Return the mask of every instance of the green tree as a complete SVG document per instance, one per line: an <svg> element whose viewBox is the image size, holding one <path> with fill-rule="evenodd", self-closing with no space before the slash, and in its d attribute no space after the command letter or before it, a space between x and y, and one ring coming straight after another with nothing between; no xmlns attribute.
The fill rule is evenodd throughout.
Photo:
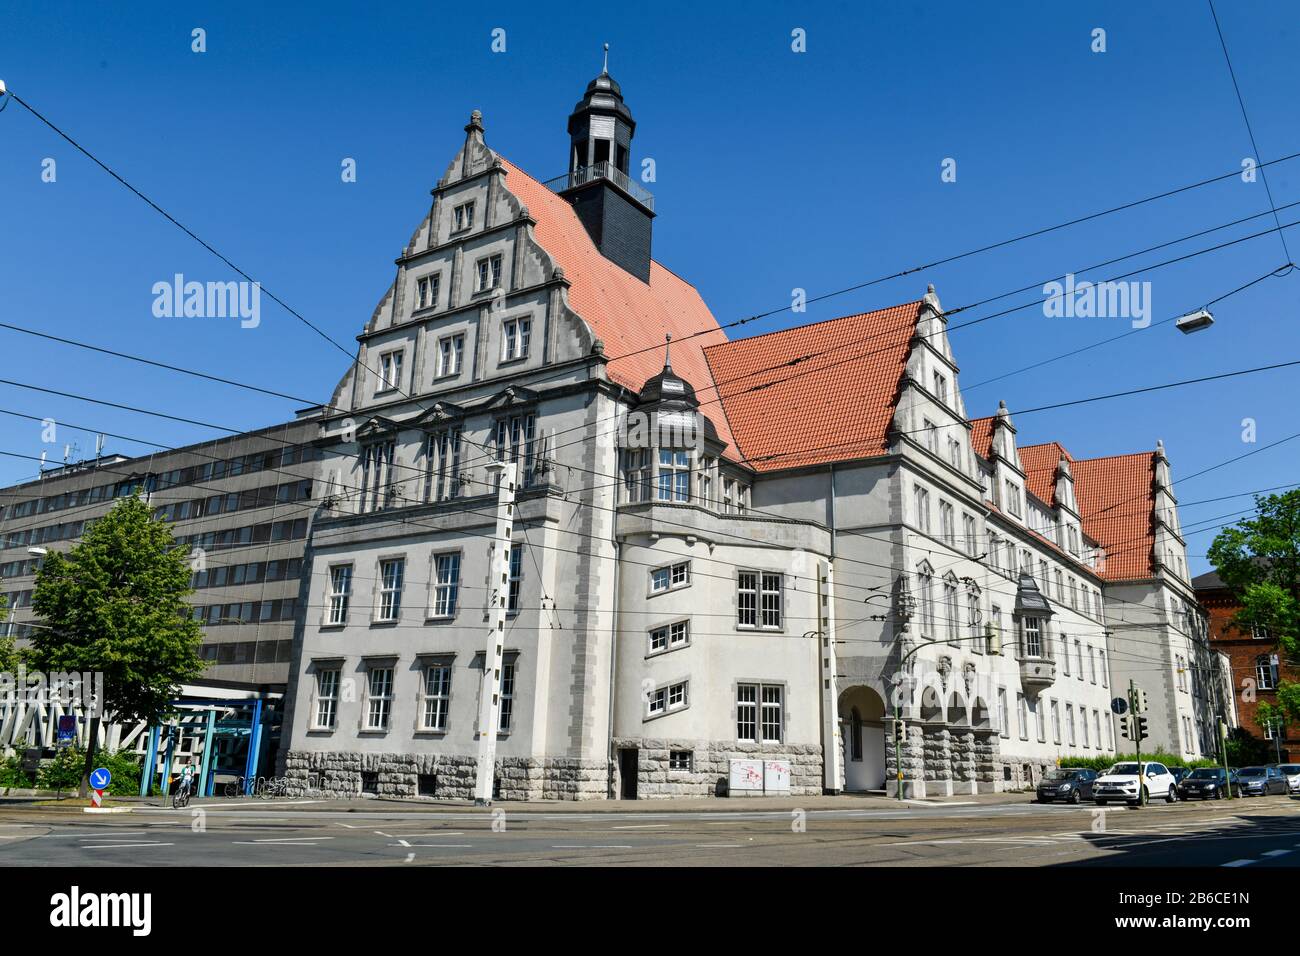
<svg viewBox="0 0 1300 956"><path fill-rule="evenodd" d="M83 764L81 794L87 793L86 779L94 766L101 714L110 713L115 719L155 721L166 715L180 684L198 676L205 667L198 656L200 631L185 600L192 591L187 553L178 547L168 524L153 519L149 506L137 496L124 498L86 531L80 544L65 555L51 550L37 575L32 606L49 628L38 629L32 640L32 663L48 672L102 672L105 697L91 716L89 740Z"/></svg>
<svg viewBox="0 0 1300 956"><path fill-rule="evenodd" d="M1247 631L1253 626L1266 627L1281 660L1296 660L1297 640L1300 635L1300 488L1280 494L1256 497L1256 515L1220 531L1208 550L1208 557L1222 581L1236 596L1241 606L1232 623ZM1261 710L1272 719L1281 718L1290 723L1300 718L1300 683L1282 679L1278 688L1276 705L1261 704Z"/></svg>

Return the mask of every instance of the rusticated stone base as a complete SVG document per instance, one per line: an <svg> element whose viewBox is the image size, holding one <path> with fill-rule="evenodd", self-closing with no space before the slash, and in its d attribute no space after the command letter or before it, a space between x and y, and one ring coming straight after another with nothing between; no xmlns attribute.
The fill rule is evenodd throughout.
<svg viewBox="0 0 1300 956"><path fill-rule="evenodd" d="M636 794L639 799L683 797L726 796L731 759L784 759L790 762L790 792L792 796L822 794L824 789L822 749L819 745L757 744L687 739L637 738L615 738L615 751L636 747L638 767ZM691 752L691 770L670 770L670 754L674 751ZM620 778L616 783L616 793L623 792Z"/></svg>
<svg viewBox="0 0 1300 956"><path fill-rule="evenodd" d="M319 794L349 798L363 793L363 774L375 774L373 792L376 796L409 798L422 795L445 799L473 799L477 764L476 757L429 754L289 751L284 761L291 795ZM497 761L497 800L599 799L607 797L608 773L605 761L585 761L569 758L502 758ZM425 786L421 794L421 776Z"/></svg>

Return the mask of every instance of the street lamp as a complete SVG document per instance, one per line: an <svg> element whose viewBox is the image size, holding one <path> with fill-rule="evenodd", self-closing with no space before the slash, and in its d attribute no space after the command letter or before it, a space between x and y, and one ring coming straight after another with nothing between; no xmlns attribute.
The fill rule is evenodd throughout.
<svg viewBox="0 0 1300 956"><path fill-rule="evenodd" d="M1212 314L1206 309L1202 309L1177 319L1175 324L1177 329L1185 334L1189 334L1209 327L1214 321Z"/></svg>

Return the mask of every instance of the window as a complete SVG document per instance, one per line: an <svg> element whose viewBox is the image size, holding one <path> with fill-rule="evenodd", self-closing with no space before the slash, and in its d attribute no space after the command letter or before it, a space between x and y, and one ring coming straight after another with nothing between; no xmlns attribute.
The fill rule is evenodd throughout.
<svg viewBox="0 0 1300 956"><path fill-rule="evenodd" d="M917 575L919 612L922 634L928 636L934 633L935 618L934 609L933 573L929 563L923 562L918 567Z"/></svg>
<svg viewBox="0 0 1300 956"><path fill-rule="evenodd" d="M937 456L939 452L938 447L938 428L936 424L928 419L923 419L923 434L926 448L933 454Z"/></svg>
<svg viewBox="0 0 1300 956"><path fill-rule="evenodd" d="M523 570L523 562L524 544L512 543L509 555L509 565L507 613L517 613L519 609L519 601Z"/></svg>
<svg viewBox="0 0 1300 956"><path fill-rule="evenodd" d="M1255 624L1251 626L1251 638L1259 640L1268 640L1270 637L1269 629L1263 625Z"/></svg>
<svg viewBox="0 0 1300 956"><path fill-rule="evenodd" d="M782 575L778 573L750 571L741 571L738 575L738 626L746 628L779 629L782 625Z"/></svg>
<svg viewBox="0 0 1300 956"><path fill-rule="evenodd" d="M1051 718L1054 744L1061 744L1061 727L1059 705L1058 701L1054 700L1051 703Z"/></svg>
<svg viewBox="0 0 1300 956"><path fill-rule="evenodd" d="M997 693L997 701L999 725L999 733L1002 738L1008 738L1010 731L1007 693L1006 689L999 687Z"/></svg>
<svg viewBox="0 0 1300 956"><path fill-rule="evenodd" d="M393 685L393 671L391 667L373 667L369 669L367 688L367 707L364 730L387 730L390 723Z"/></svg>
<svg viewBox="0 0 1300 956"><path fill-rule="evenodd" d="M706 457L701 459L700 465L697 477L697 500L703 505L708 506L712 500L712 472L714 464L714 459Z"/></svg>
<svg viewBox="0 0 1300 956"><path fill-rule="evenodd" d="M690 452L686 450L661 449L659 453L658 488L657 496L660 501L686 502L689 498L690 484Z"/></svg>
<svg viewBox="0 0 1300 956"><path fill-rule="evenodd" d="M1098 749L1102 749L1101 714L1099 710L1093 710L1094 726L1094 738Z"/></svg>
<svg viewBox="0 0 1300 956"><path fill-rule="evenodd" d="M939 506L940 526L940 532L944 540L951 545L955 545L955 535L954 512L953 506L949 502L941 501Z"/></svg>
<svg viewBox="0 0 1300 956"><path fill-rule="evenodd" d="M328 598L328 612L327 623L331 625L341 625L346 623L350 600L352 569L352 564L330 566L330 590Z"/></svg>
<svg viewBox="0 0 1300 956"><path fill-rule="evenodd" d="M775 684L760 684L746 683L737 685L737 737L739 741L780 743L783 738L783 686Z"/></svg>
<svg viewBox="0 0 1300 956"><path fill-rule="evenodd" d="M512 730L513 712L513 704L515 696L516 662L510 659L502 664L500 702L498 726L498 733L507 734Z"/></svg>
<svg viewBox="0 0 1300 956"><path fill-rule="evenodd" d="M1107 669L1104 649L1098 649L1098 664L1100 672L1101 682L1103 687L1109 687Z"/></svg>
<svg viewBox="0 0 1300 956"><path fill-rule="evenodd" d="M1000 606L992 605L990 609L990 624L988 642L988 652L992 654L1000 654L1002 650L1002 616Z"/></svg>
<svg viewBox="0 0 1300 956"><path fill-rule="evenodd" d="M687 681L681 681L665 687L655 689L648 698L648 714L654 716L685 707L688 701L687 692Z"/></svg>
<svg viewBox="0 0 1300 956"><path fill-rule="evenodd" d="M403 355L401 351L386 352L380 356L380 381L376 392L381 392L399 389L401 385L401 378Z"/></svg>
<svg viewBox="0 0 1300 956"><path fill-rule="evenodd" d="M456 613L459 584L460 556L458 552L434 555L433 567L434 577L433 598L431 612L432 617L452 618Z"/></svg>
<svg viewBox="0 0 1300 956"><path fill-rule="evenodd" d="M964 545L965 549L968 554L975 554L978 546L975 519L969 514L963 515L963 531Z"/></svg>
<svg viewBox="0 0 1300 956"><path fill-rule="evenodd" d="M914 489L915 519L918 529L924 533L929 533L930 527L929 493L927 489L917 485Z"/></svg>
<svg viewBox="0 0 1300 956"><path fill-rule="evenodd" d="M448 500L457 496L459 489L460 440L460 429L452 428L428 436L426 444L426 477L425 500L429 502Z"/></svg>
<svg viewBox="0 0 1300 956"><path fill-rule="evenodd" d="M933 374L933 393L943 405L948 405L948 383L946 377L936 370Z"/></svg>
<svg viewBox="0 0 1300 956"><path fill-rule="evenodd" d="M455 207L453 213L454 218L453 231L456 232L472 229L474 222L474 213L475 203L471 201Z"/></svg>
<svg viewBox="0 0 1300 956"><path fill-rule="evenodd" d="M1022 644L1025 657L1042 657L1043 648L1041 621L1037 616L1027 616L1022 619Z"/></svg>
<svg viewBox="0 0 1300 956"><path fill-rule="evenodd" d="M686 646L689 642L689 621L683 620L651 630L650 635L650 652L654 653Z"/></svg>
<svg viewBox="0 0 1300 956"><path fill-rule="evenodd" d="M971 647L976 653L980 653L980 644L978 639L982 632L981 625L981 614L979 604L979 595L972 591L967 594L967 618L968 634L971 641Z"/></svg>
<svg viewBox="0 0 1300 956"><path fill-rule="evenodd" d="M523 487L532 484L532 469L534 449L535 417L532 413L497 420L494 440L497 461L511 461L520 466L517 476L517 483Z"/></svg>
<svg viewBox="0 0 1300 956"><path fill-rule="evenodd" d="M623 449L622 454L623 485L626 502L633 503L648 500L648 493L650 478L647 449L642 448L635 449Z"/></svg>
<svg viewBox="0 0 1300 956"><path fill-rule="evenodd" d="M380 581L379 604L376 620L382 622L394 622L400 618L401 606L401 598L404 576L404 558L384 559L380 563Z"/></svg>
<svg viewBox="0 0 1300 956"><path fill-rule="evenodd" d="M1088 657L1090 673L1090 683L1097 684L1097 674L1096 659L1093 646L1088 644Z"/></svg>
<svg viewBox="0 0 1300 956"><path fill-rule="evenodd" d="M1036 732L1037 738L1039 742L1046 742L1046 734L1044 708L1044 699L1040 698L1030 704L1030 708L1034 715Z"/></svg>
<svg viewBox="0 0 1300 956"><path fill-rule="evenodd" d="M1063 580L1063 576L1060 568L1054 571L1056 600L1062 604L1064 600ZM1046 587L1047 582L1044 580L1044 587Z"/></svg>
<svg viewBox="0 0 1300 956"><path fill-rule="evenodd" d="M1062 650L1062 672L1064 676L1070 676L1071 671L1070 660L1071 658L1069 646L1069 638L1068 634L1062 633L1060 639Z"/></svg>
<svg viewBox="0 0 1300 956"><path fill-rule="evenodd" d="M654 569L650 572L651 580L651 593L655 594L690 585L690 561L663 567Z"/></svg>
<svg viewBox="0 0 1300 956"><path fill-rule="evenodd" d="M531 333L531 318L523 317L503 320L502 356L500 360L504 362L523 359L528 355Z"/></svg>
<svg viewBox="0 0 1300 956"><path fill-rule="evenodd" d="M1023 693L1017 692L1017 702L1019 725L1019 736L1021 740L1029 740L1029 713L1027 701Z"/></svg>
<svg viewBox="0 0 1300 956"><path fill-rule="evenodd" d="M950 572L944 576L943 584L944 610L946 621L946 628L949 642L954 644L958 642L960 627L958 607L958 589L955 576Z"/></svg>
<svg viewBox="0 0 1300 956"><path fill-rule="evenodd" d="M1068 584L1069 604L1072 609L1077 609L1077 595L1075 579L1071 576L1068 580Z"/></svg>
<svg viewBox="0 0 1300 956"><path fill-rule="evenodd" d="M948 438L949 463L957 470L962 470L962 446L960 441L954 438Z"/></svg>
<svg viewBox="0 0 1300 956"><path fill-rule="evenodd" d="M360 511L364 512L389 507L393 504L396 496L392 471L395 446L393 441L384 441L366 445L362 452L362 469Z"/></svg>
<svg viewBox="0 0 1300 956"><path fill-rule="evenodd" d="M435 307L438 301L440 282L440 273L435 273L417 279L417 310Z"/></svg>
<svg viewBox="0 0 1300 956"><path fill-rule="evenodd" d="M1067 741L1070 747L1076 746L1076 728L1073 704L1067 703L1065 707L1066 719Z"/></svg>
<svg viewBox="0 0 1300 956"><path fill-rule="evenodd" d="M1082 747L1086 748L1090 747L1089 727L1086 708L1080 706L1081 739Z"/></svg>
<svg viewBox="0 0 1300 956"><path fill-rule="evenodd" d="M1275 655L1263 654L1256 657L1256 664L1257 686L1259 690L1274 690L1277 685L1277 661Z"/></svg>
<svg viewBox="0 0 1300 956"><path fill-rule="evenodd" d="M462 365L464 345L464 334L459 334L439 339L438 347L437 378L445 378L459 375Z"/></svg>
<svg viewBox="0 0 1300 956"><path fill-rule="evenodd" d="M495 289L500 286L502 263L502 257L499 253L477 261L477 281L476 292L483 292Z"/></svg>
<svg viewBox="0 0 1300 956"><path fill-rule="evenodd" d="M336 668L318 669L316 676L316 703L314 729L333 729L336 725L340 670Z"/></svg>
<svg viewBox="0 0 1300 956"><path fill-rule="evenodd" d="M693 751L671 750L669 757L669 771L691 771L693 768Z"/></svg>
<svg viewBox="0 0 1300 956"><path fill-rule="evenodd" d="M447 725L452 667L448 664L433 664L426 667L423 674L421 717L420 729L425 731L446 732Z"/></svg>
<svg viewBox="0 0 1300 956"><path fill-rule="evenodd" d="M1012 481L1004 479L1004 503L1007 511L1012 515L1019 518L1022 513L1021 491L1018 485Z"/></svg>

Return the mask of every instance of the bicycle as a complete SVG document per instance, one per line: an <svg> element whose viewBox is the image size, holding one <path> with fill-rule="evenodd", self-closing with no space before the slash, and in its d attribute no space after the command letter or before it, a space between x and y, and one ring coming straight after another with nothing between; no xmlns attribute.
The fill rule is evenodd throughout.
<svg viewBox="0 0 1300 956"><path fill-rule="evenodd" d="M175 809L182 809L189 805L191 794L191 786L189 780L182 780L173 794L172 799L172 807Z"/></svg>

